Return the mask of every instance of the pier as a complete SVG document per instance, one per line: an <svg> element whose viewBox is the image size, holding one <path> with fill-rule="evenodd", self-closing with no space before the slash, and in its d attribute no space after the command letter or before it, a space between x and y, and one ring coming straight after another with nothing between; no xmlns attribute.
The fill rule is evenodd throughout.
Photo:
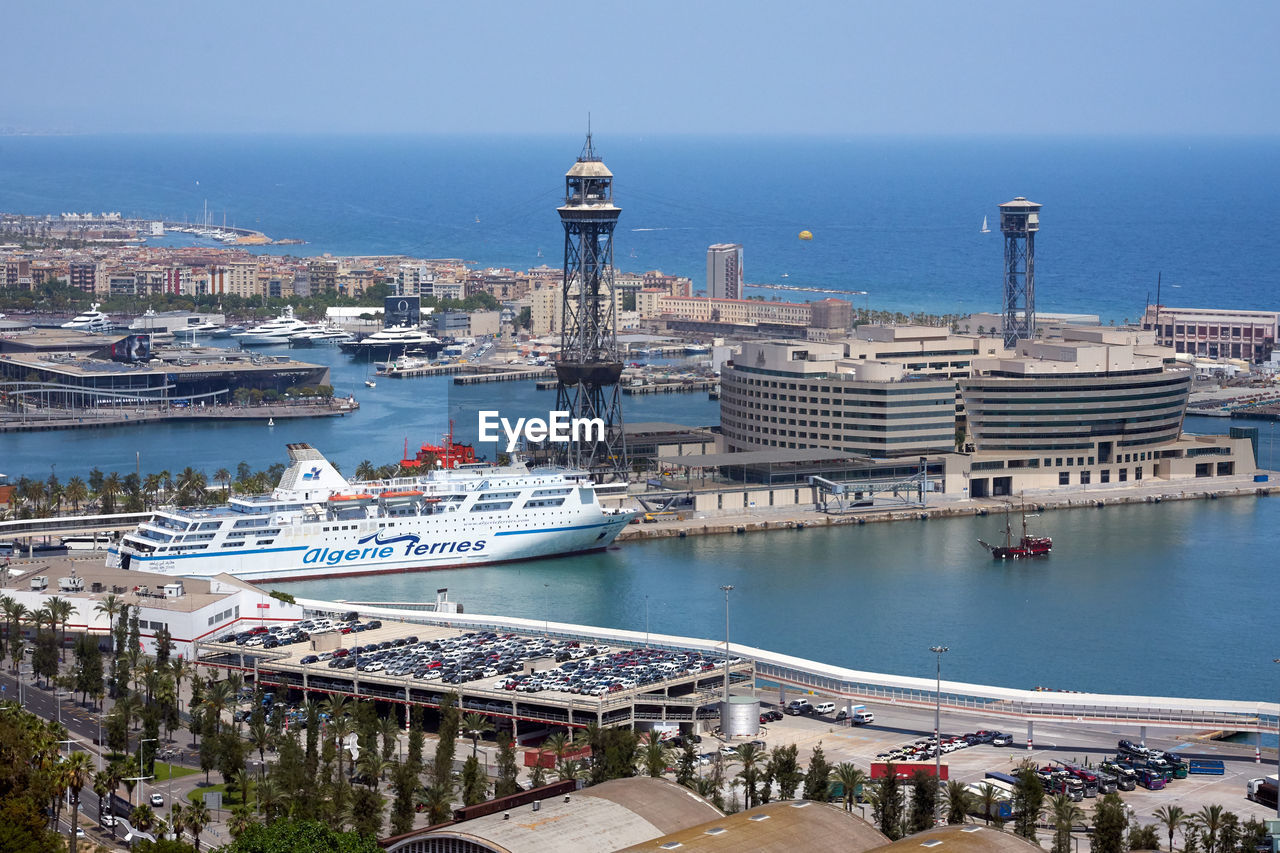
<svg viewBox="0 0 1280 853"><path fill-rule="evenodd" d="M46 410L15 414L9 413L0 418L0 433L112 427L172 421L215 420L268 422L298 418L344 416L359 409L359 403L353 399L342 398L319 404L283 404L250 406L228 405L176 407L165 408L87 409Z"/></svg>
<svg viewBox="0 0 1280 853"><path fill-rule="evenodd" d="M663 393L684 393L705 391L710 392L718 392L719 381L714 379L706 380L683 380L671 382L647 382L637 385L624 385L622 389L623 393L629 395L641 395Z"/></svg>

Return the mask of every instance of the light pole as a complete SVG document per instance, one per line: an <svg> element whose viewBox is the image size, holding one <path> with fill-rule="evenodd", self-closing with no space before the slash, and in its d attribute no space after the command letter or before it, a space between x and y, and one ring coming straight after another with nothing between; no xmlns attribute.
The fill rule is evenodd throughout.
<svg viewBox="0 0 1280 853"><path fill-rule="evenodd" d="M1277 748L1278 746L1277 757L1277 769L1278 779L1280 779L1280 739L1278 739ZM1280 818L1280 797L1277 797L1277 818ZM1278 716L1277 727L1278 738L1280 738L1280 716ZM1280 658L1275 658L1272 662L1280 664Z"/></svg>
<svg viewBox="0 0 1280 853"><path fill-rule="evenodd" d="M645 645L646 649L649 645L649 637L650 633L649 622L649 596L645 595L644 599L645 605L645 632L646 636Z"/></svg>
<svg viewBox="0 0 1280 853"><path fill-rule="evenodd" d="M143 745L148 742L156 742L156 739L141 739L138 746L138 776L139 786L138 784L139 796L138 801L135 806L141 804L145 777L144 772L144 768L141 757L143 749Z"/></svg>
<svg viewBox="0 0 1280 853"><path fill-rule="evenodd" d="M730 697L730 676L729 617L729 593L735 588L731 585L724 585L719 588L724 592L725 602L725 658L724 681L724 701L727 707Z"/></svg>
<svg viewBox="0 0 1280 853"><path fill-rule="evenodd" d="M940 719L940 669L941 655L949 651L949 647L943 646L933 646L929 648L936 656L935 726L934 748L935 752L935 784L940 784L941 780L940 770L941 758Z"/></svg>

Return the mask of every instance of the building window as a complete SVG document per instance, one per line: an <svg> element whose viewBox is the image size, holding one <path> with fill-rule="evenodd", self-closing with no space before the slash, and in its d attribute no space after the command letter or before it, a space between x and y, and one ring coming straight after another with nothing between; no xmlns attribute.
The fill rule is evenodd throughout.
<svg viewBox="0 0 1280 853"><path fill-rule="evenodd" d="M1135 467L1135 472L1134 477L1135 481L1141 481L1143 478L1143 468L1144 467L1140 466Z"/></svg>
<svg viewBox="0 0 1280 853"><path fill-rule="evenodd" d="M1118 470L1118 482L1127 482L1128 468L1122 468Z"/></svg>
<svg viewBox="0 0 1280 853"><path fill-rule="evenodd" d="M1069 479L1070 475L1069 472L1061 471L1059 474L1059 485L1064 486L1069 485Z"/></svg>
<svg viewBox="0 0 1280 853"><path fill-rule="evenodd" d="M1100 473L1100 482L1105 484L1110 482L1110 469L1103 469Z"/></svg>
<svg viewBox="0 0 1280 853"><path fill-rule="evenodd" d="M1080 473L1080 482L1082 485L1086 485L1090 484L1091 480L1091 472L1088 470L1082 470Z"/></svg>

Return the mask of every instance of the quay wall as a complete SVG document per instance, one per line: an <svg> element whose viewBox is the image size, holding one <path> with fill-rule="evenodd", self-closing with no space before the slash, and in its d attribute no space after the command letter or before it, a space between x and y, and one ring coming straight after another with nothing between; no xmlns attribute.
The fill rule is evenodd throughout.
<svg viewBox="0 0 1280 853"><path fill-rule="evenodd" d="M657 523L630 525L616 538L618 542L698 535L739 534L777 530L908 521L987 515L1003 511L1009 504L997 499L944 500L936 505L867 509L839 514L816 511L811 503L793 501L795 489L791 486L778 490L781 496L775 506L722 512L684 518L660 516ZM1092 493L1082 491L1049 495L1025 495L1027 508L1038 512L1075 509L1095 509L1128 504L1156 504L1164 501L1205 500L1233 497L1267 497L1280 493L1280 486L1273 478L1262 485L1239 476L1228 482L1211 483L1201 480L1187 482L1171 481L1160 486ZM801 495L812 491L807 487L799 487Z"/></svg>

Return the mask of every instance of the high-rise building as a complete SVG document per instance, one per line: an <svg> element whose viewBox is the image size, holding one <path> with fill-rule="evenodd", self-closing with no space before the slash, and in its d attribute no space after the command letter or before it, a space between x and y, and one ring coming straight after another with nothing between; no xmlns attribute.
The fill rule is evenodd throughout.
<svg viewBox="0 0 1280 853"><path fill-rule="evenodd" d="M738 244L716 244L709 247L707 252L706 273L707 297L714 298L740 299L743 289L742 245Z"/></svg>
<svg viewBox="0 0 1280 853"><path fill-rule="evenodd" d="M70 286L84 292L91 293L95 291L95 279L97 266L95 262L77 262L70 263L68 280Z"/></svg>

